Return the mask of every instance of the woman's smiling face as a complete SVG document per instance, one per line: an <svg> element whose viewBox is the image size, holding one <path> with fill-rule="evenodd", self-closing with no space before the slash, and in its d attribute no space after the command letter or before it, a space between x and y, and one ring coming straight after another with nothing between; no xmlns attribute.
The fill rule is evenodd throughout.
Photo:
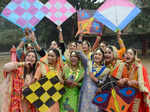
<svg viewBox="0 0 150 112"><path fill-rule="evenodd" d="M26 55L25 60L25 62L30 62L31 65L35 64L36 60L36 54L34 52L30 52Z"/></svg>
<svg viewBox="0 0 150 112"><path fill-rule="evenodd" d="M54 51L52 50L51 49L48 53L48 64L54 65L52 64L55 64L57 61L57 57Z"/></svg>
<svg viewBox="0 0 150 112"><path fill-rule="evenodd" d="M132 63L135 59L135 55L133 50L132 49L128 49L126 55L126 62L128 63Z"/></svg>
<svg viewBox="0 0 150 112"><path fill-rule="evenodd" d="M110 48L106 48L105 51L104 55L105 57L105 62L110 62L114 59L114 55L112 50Z"/></svg>
<svg viewBox="0 0 150 112"><path fill-rule="evenodd" d="M73 51L70 55L70 61L73 66L76 66L77 65L79 60L77 54L74 52Z"/></svg>
<svg viewBox="0 0 150 112"><path fill-rule="evenodd" d="M101 51L99 50L97 50L94 54L94 62L97 63L101 63L102 59L103 59L103 55Z"/></svg>

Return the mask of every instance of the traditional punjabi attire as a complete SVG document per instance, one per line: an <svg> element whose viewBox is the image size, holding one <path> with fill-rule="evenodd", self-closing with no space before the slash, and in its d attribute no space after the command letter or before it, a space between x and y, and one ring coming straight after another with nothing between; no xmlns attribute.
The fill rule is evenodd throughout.
<svg viewBox="0 0 150 112"><path fill-rule="evenodd" d="M145 68L142 64L138 62L135 62L129 65L128 66L128 74L127 76L123 76L123 78L128 78L130 80L134 80L138 81L138 86L134 85L136 86L133 86L139 90L137 95L131 104L131 106L129 108L128 112L150 112L150 84L148 78L148 74ZM130 74L131 73L133 74Z"/></svg>
<svg viewBox="0 0 150 112"><path fill-rule="evenodd" d="M118 59L122 59L123 56L126 51L126 47L125 46L117 50ZM118 41L118 42L121 47L123 43L124 43L122 39L120 38Z"/></svg>
<svg viewBox="0 0 150 112"><path fill-rule="evenodd" d="M49 72L56 73L60 81L61 79L62 81L62 75L61 77L62 71L60 65L61 64L56 64L56 67L51 67L53 66L48 65L48 58L47 60L48 56L47 53L45 56L40 59L40 63L38 67L37 68L34 78L38 80L48 73ZM51 106L48 110L47 112L59 112L60 111L59 107L59 103L57 102ZM59 63L60 58L58 61Z"/></svg>
<svg viewBox="0 0 150 112"><path fill-rule="evenodd" d="M150 112L150 98L149 100L150 94L150 84L148 79L148 75L146 70L142 64L138 62L135 62L130 65L130 67L125 64L127 63L125 63L120 60L114 60L111 64L107 65L111 70L111 75L114 77L119 79L124 78L129 78L129 80L134 80L138 81L139 86L133 86L139 89L139 91L136 97L131 104L129 108L128 112ZM116 54L117 54L115 49L114 48L115 53L114 51L114 57L118 57L117 56ZM128 75L132 72L133 75L131 76Z"/></svg>
<svg viewBox="0 0 150 112"><path fill-rule="evenodd" d="M117 47L112 46L114 58L112 62L110 63L105 63L106 67L108 67L110 70L110 75L111 75L116 78L119 79L123 76L125 76L127 74L127 70L124 62L123 61L118 59L118 52L116 48Z"/></svg>
<svg viewBox="0 0 150 112"><path fill-rule="evenodd" d="M92 100L93 101L95 94L96 94L97 86L94 82L89 75L89 73L86 73L84 77L83 85L80 92L80 101L79 112L102 112L99 108L99 107L94 104L93 104ZM104 66L102 65L98 65L94 63L93 63L91 68L93 69L91 71L96 78L101 79L105 76L109 74L110 70Z"/></svg>
<svg viewBox="0 0 150 112"><path fill-rule="evenodd" d="M3 98L3 99L5 103L3 104L2 109L1 111L4 112L36 112L36 109L32 106L34 105L32 105L23 98L22 91L24 87L25 82L26 83L27 78L27 76L29 80L27 82L30 83L32 79L32 76L31 75L27 75L25 79L23 78L24 76L24 67L19 67L19 68L15 70L10 74L7 74L12 76L7 76L6 80L5 78L3 85L4 83L2 90L4 87L4 91L6 88L7 90L2 92L4 93ZM5 104L6 103L8 104Z"/></svg>
<svg viewBox="0 0 150 112"><path fill-rule="evenodd" d="M71 63L68 63L65 65L63 70L64 74L64 80L71 80L79 84L77 85L79 86L72 87L68 87L66 84L65 88L66 92L65 93L60 101L60 112L78 112L78 107L79 97L80 87L82 84L82 78L83 80L85 70L84 69L87 64L86 63L87 61L81 52L79 53L83 56L81 57L80 57L82 61L85 61L83 62L84 68L80 62L79 61L77 68L75 69L72 68L70 64Z"/></svg>

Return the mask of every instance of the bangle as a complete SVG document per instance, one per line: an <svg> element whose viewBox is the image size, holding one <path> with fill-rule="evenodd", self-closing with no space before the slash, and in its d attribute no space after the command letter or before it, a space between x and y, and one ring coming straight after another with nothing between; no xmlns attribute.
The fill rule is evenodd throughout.
<svg viewBox="0 0 150 112"><path fill-rule="evenodd" d="M23 40L22 41L25 43L27 42L27 38L25 37L21 39Z"/></svg>
<svg viewBox="0 0 150 112"><path fill-rule="evenodd" d="M62 32L62 29L59 29L60 32Z"/></svg>
<svg viewBox="0 0 150 112"><path fill-rule="evenodd" d="M98 37L96 38L100 40L102 38L100 36L96 36Z"/></svg>
<svg viewBox="0 0 150 112"><path fill-rule="evenodd" d="M61 43L64 43L64 41L62 40L58 41Z"/></svg>
<svg viewBox="0 0 150 112"><path fill-rule="evenodd" d="M95 83L98 85L100 85L104 82L100 80L99 80Z"/></svg>
<svg viewBox="0 0 150 112"><path fill-rule="evenodd" d="M117 41L121 44L123 44L123 40L121 38L117 38L120 40Z"/></svg>
<svg viewBox="0 0 150 112"><path fill-rule="evenodd" d="M25 64L25 62L18 62L17 65L17 67L23 67Z"/></svg>

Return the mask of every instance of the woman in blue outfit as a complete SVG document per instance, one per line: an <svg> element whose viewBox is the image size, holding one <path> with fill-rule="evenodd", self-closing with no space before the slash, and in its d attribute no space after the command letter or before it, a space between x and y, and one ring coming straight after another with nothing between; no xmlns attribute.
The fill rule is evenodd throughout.
<svg viewBox="0 0 150 112"><path fill-rule="evenodd" d="M86 70L86 73L84 77L83 85L80 91L80 99L79 108L79 112L101 112L103 111L99 109L99 107L92 103L94 97L97 89L98 87L101 83L103 78L109 74L110 70L104 66L104 51L103 53L102 49L98 49L94 52L93 57L92 63L91 65L89 64Z"/></svg>

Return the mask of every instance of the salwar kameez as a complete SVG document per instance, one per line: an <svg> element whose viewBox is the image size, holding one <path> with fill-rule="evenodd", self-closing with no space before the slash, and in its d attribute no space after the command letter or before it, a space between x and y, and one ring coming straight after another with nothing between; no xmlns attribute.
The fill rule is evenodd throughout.
<svg viewBox="0 0 150 112"><path fill-rule="evenodd" d="M25 81L25 79L23 77L24 72L24 68L22 67L19 68L13 72L9 74L6 76L8 78L4 79L3 83L0 88L3 90L4 88L4 91L2 91L2 96L3 102L6 102L2 104L1 112L36 112L35 106L34 108L33 105L26 101L23 97L22 91L24 87ZM10 75L12 76L7 76Z"/></svg>
<svg viewBox="0 0 150 112"><path fill-rule="evenodd" d="M61 79L62 81L61 73L62 75L62 69L61 71L60 63L57 63L56 67L54 67L50 65L48 65L47 54L46 56L40 59L40 63L37 68L34 78L38 80L43 77L43 76L47 74L47 72L55 72L57 75L60 81ZM54 103L51 107L50 106L46 112L60 112L59 103L60 102L55 102L55 105Z"/></svg>
<svg viewBox="0 0 150 112"><path fill-rule="evenodd" d="M93 104L93 100L97 90L98 86L96 84L91 78L88 73L86 74L85 74L84 78L83 85L80 92L80 101L79 112L103 112L97 105ZM92 67L92 71L93 75L97 75L95 74L100 72L98 71L101 71L103 68L104 67L106 68L102 71L102 73L96 78L100 79L104 76L109 74L109 69L105 67L106 66L96 66L95 64L91 64L93 65ZM90 70L90 65L89 68Z"/></svg>
<svg viewBox="0 0 150 112"><path fill-rule="evenodd" d="M129 72L128 76L126 77L125 75L124 78L128 78L130 80L128 81L133 80L134 80L138 82L138 86L136 85L132 85L139 90L136 96L132 102L128 110L128 112L150 112L150 84L148 79L148 75L146 70L144 66L142 64L135 62L136 63L132 63L130 66L128 72L129 70L128 74ZM129 73L131 73L132 71L132 74Z"/></svg>
<svg viewBox="0 0 150 112"><path fill-rule="evenodd" d="M78 86L73 87L68 87L70 86L65 85L65 89L66 91L61 100L60 101L60 112L78 112L78 108L79 96L80 87L79 86L81 86L83 77L84 75L84 71L83 67L79 66L78 67L77 69L73 70L72 69L69 65L68 63L65 67L64 65L63 73L64 71L64 79L67 80L71 80L71 78L74 82L78 83Z"/></svg>

